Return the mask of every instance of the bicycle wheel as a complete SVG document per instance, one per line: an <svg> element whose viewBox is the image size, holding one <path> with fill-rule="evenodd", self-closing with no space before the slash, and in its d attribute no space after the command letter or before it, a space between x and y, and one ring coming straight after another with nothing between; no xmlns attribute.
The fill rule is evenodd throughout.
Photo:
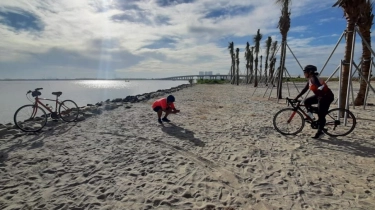
<svg viewBox="0 0 375 210"><path fill-rule="evenodd" d="M302 130L305 125L305 121L303 115L298 111L296 111L292 108L285 108L276 113L273 119L273 124L276 130L279 132L284 135L294 135L302 131Z"/></svg>
<svg viewBox="0 0 375 210"><path fill-rule="evenodd" d="M327 115L326 116L326 122L325 129L326 127L325 133L330 136L334 137L339 136L343 136L347 135L353 131L356 125L356 119L353 113L345 109L336 108L329 110Z"/></svg>
<svg viewBox="0 0 375 210"><path fill-rule="evenodd" d="M77 105L74 101L70 100L63 100L59 106L59 115L62 120L66 122L71 122L75 121L78 117L79 113L79 109Z"/></svg>
<svg viewBox="0 0 375 210"><path fill-rule="evenodd" d="M40 107L35 107L37 106L31 104L29 105L25 105L21 107L15 112L14 117L14 122L16 126L20 129L25 132L36 132L40 130L46 125L47 121L47 115L45 111Z"/></svg>

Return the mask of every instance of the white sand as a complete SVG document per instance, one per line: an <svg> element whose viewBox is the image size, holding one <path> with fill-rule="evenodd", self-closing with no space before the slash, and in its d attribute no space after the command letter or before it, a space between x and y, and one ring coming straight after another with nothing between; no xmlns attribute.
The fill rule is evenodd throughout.
<svg viewBox="0 0 375 210"><path fill-rule="evenodd" d="M151 101L132 104L131 110L121 107L75 124L65 124L37 135L28 135L13 139L2 139L0 147L0 209L208 209L260 209L375 209L375 106L370 106L365 110L361 107L351 109L358 119L357 126L354 132L345 137L334 138L326 136L319 140L310 138L316 132L307 126L297 136L283 136L274 129L272 123L273 115L282 108L286 107L285 100L277 101L273 90L273 99L263 98L265 88L258 88L253 97L254 88L249 86L219 85L198 85L175 93L177 109L181 109L181 113L168 117L174 122L161 127L157 122L156 113L151 110ZM375 103L375 96L371 93L369 102ZM297 92L291 89L293 98ZM283 96L287 96L286 89Z"/></svg>

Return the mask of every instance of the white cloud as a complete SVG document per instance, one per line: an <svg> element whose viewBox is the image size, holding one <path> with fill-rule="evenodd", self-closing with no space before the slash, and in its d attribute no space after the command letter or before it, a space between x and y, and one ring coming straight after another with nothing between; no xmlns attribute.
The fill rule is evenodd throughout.
<svg viewBox="0 0 375 210"><path fill-rule="evenodd" d="M215 73L227 74L230 67L230 58L226 46L228 41L234 41L236 46L240 48L241 70L244 71L243 49L246 43L243 37L248 37L248 41L252 44L252 37L259 28L264 37L261 44L263 49L265 39L270 36L279 41L281 37L277 25L280 14L280 6L275 4L273 0L258 1L254 0L245 1L241 0L202 0L187 4L180 4L169 7L158 7L155 1L146 0L138 1L66 0L62 1L46 0L25 1L3 0L0 4L0 8L18 8L35 14L44 23L44 28L41 32L17 31L8 26L0 25L0 35L3 39L0 43L0 77L17 77L22 76L25 68L33 72L33 77L52 76L59 76L62 68L66 69L64 77L95 77L102 71L116 72L116 76L155 77L161 75L170 76L196 73L203 70L211 70ZM288 43L295 52L296 56L301 58L303 65L312 62L322 66L324 58L329 56L328 51L334 46L330 45L315 46L314 41L320 39L307 36L304 32L309 28L306 26L293 26L293 21L290 31L300 33L299 37L289 36ZM292 19L311 14L317 11L331 9L332 3L321 0L292 1ZM203 17L215 11L219 13L225 9L228 11L220 16L208 19ZM296 66L292 63L289 67L291 72L298 73ZM159 45L157 49L144 48L149 45ZM39 56L44 56L52 61L43 61ZM321 18L322 25L327 21ZM287 61L293 63L289 56ZM337 35L333 34L325 37Z"/></svg>

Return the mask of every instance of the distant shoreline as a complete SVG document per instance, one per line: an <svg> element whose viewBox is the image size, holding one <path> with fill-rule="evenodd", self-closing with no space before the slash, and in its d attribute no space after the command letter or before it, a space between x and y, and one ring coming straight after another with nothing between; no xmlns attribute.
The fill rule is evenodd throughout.
<svg viewBox="0 0 375 210"><path fill-rule="evenodd" d="M152 78L148 78L150 79L144 78L131 78L113 79L104 79L86 78L78 78L76 79L0 79L0 81L57 81L62 80L60 81L83 80L162 80L164 79Z"/></svg>

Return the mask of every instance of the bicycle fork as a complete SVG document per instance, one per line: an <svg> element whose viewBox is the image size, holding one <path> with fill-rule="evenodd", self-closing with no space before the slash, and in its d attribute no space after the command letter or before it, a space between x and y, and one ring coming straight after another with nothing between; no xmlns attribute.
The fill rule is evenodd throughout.
<svg viewBox="0 0 375 210"><path fill-rule="evenodd" d="M288 120L287 122L290 123L295 115L297 111L295 108L292 114Z"/></svg>

